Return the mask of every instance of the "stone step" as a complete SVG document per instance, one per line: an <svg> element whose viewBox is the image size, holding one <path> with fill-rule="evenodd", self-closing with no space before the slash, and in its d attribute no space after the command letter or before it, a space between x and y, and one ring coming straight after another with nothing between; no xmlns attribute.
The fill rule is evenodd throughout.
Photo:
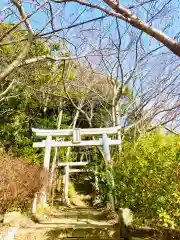
<svg viewBox="0 0 180 240"><path fill-rule="evenodd" d="M112 227L108 228L94 228L90 227L74 228L59 228L57 227L49 229L45 226L47 225L43 225L39 228L40 227L29 229L31 228L24 229L20 229L17 233L15 239L16 240L48 240L69 239L73 240L78 239L83 239L85 238L90 240L91 239L114 240L116 237L116 229Z"/></svg>
<svg viewBox="0 0 180 240"><path fill-rule="evenodd" d="M91 237L89 238L62 238L62 240L84 240L82 239L91 240L100 240L103 238L95 237ZM105 239L102 240L109 240L109 238ZM114 239L111 240L117 240L115 237ZM119 240L121 239L117 239Z"/></svg>

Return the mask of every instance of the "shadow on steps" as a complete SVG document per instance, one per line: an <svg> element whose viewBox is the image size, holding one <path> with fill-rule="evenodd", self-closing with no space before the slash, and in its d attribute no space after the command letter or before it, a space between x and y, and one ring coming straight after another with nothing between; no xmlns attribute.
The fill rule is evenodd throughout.
<svg viewBox="0 0 180 240"><path fill-rule="evenodd" d="M46 234L47 240L67 239L89 239L89 240L92 239L117 239L115 228L93 228L89 227L91 228L79 228L71 229L73 228L67 229L54 229L50 231Z"/></svg>

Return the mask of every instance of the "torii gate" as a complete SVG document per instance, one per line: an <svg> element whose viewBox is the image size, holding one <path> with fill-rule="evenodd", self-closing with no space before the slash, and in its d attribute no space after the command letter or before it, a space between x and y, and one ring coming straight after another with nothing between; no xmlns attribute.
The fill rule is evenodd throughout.
<svg viewBox="0 0 180 240"><path fill-rule="evenodd" d="M33 128L32 130L36 135L37 136L46 137L46 139L41 142L37 142L33 143L33 147L37 147L44 148L45 146L44 164L44 168L48 169L49 171L50 163L51 147L69 147L92 146L103 146L104 156L107 163L110 163L110 150L109 146L112 145L120 145L121 143L121 139L115 140L108 137L108 135L112 135L117 134L120 129L120 125L116 127L104 128L97 128L79 129L81 128L71 129L53 130L39 129ZM69 167L72 166L83 166L89 163L87 162L63 162L58 164L58 166L65 166L66 173L65 174L65 199L68 204L68 192L69 172L70 172ZM96 135L101 135L102 137L97 140L81 140L81 136L98 136ZM72 136L72 141L54 140L53 141L53 137L62 137L65 136Z"/></svg>

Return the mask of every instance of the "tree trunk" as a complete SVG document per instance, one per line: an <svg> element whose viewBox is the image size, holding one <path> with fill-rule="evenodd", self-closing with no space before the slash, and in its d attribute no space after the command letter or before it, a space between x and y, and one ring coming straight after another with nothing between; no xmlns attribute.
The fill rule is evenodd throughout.
<svg viewBox="0 0 180 240"><path fill-rule="evenodd" d="M116 106L116 113L115 111L116 115L115 113L116 117L116 126L122 125L121 124L120 120L121 116L121 100L119 101L118 102ZM119 130L117 134L117 139L120 140L122 139L121 132L121 130ZM118 149L119 153L120 153L122 149L122 145L120 145L122 144L118 145Z"/></svg>
<svg viewBox="0 0 180 240"><path fill-rule="evenodd" d="M72 128L75 129L76 125L80 112L79 110L76 110L76 112L75 116L73 120L73 123ZM68 160L70 155L71 149L71 147L68 147L66 155L67 162ZM84 101L81 101L79 104L78 108L81 108L83 104Z"/></svg>
<svg viewBox="0 0 180 240"><path fill-rule="evenodd" d="M54 149L55 153L54 151L54 156L51 169L50 182L50 190L52 187L54 176L55 169L56 165L56 161L58 152L58 148L56 146ZM58 115L57 124L57 129L58 131L61 127L63 113L62 104L61 102L60 105L61 108Z"/></svg>

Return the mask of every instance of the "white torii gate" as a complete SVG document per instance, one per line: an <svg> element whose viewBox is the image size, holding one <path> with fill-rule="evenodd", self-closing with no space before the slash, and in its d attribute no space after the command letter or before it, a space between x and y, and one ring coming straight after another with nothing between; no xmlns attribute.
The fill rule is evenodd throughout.
<svg viewBox="0 0 180 240"><path fill-rule="evenodd" d="M103 147L104 154L105 160L109 163L111 158L110 155L110 150L109 146L112 145L120 145L121 143L121 139L115 140L108 137L107 135L112 135L117 134L120 129L120 125L116 127L106 128L96 128L82 129L78 128L74 129L50 130L42 129L37 129L33 128L32 130L36 135L37 136L46 137L46 140L40 141L42 142L37 142L33 143L33 147L45 148L44 162L44 166L48 171L50 166L50 162L51 148L54 147L67 147L94 146L98 146L102 145ZM68 190L69 174L70 170L69 169L70 166L83 166L88 164L88 162L67 162L65 163L63 162L58 164L60 166L65 166L66 173L65 174L65 199L68 203ZM96 135L101 135L102 137L97 140L81 140L81 136L98 136ZM53 137L63 137L66 136L72 136L72 141L54 140L53 141Z"/></svg>

